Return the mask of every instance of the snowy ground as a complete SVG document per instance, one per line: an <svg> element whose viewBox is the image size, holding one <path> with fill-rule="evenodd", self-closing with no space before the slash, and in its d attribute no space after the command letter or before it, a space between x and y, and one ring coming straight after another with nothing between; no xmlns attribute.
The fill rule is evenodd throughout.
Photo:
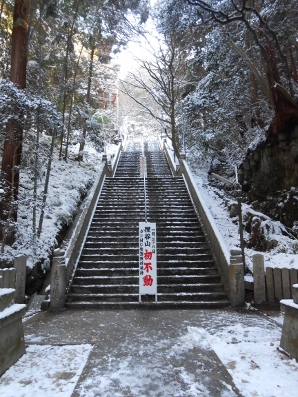
<svg viewBox="0 0 298 397"><path fill-rule="evenodd" d="M229 250L235 247L240 247L240 241L238 223L236 217L232 218L230 217L228 207L229 200L227 198L223 198L223 192L220 193L209 185L207 179L207 172L203 173L197 172L199 174L195 176L195 179L198 187L206 205L209 209L220 232ZM269 237L271 239L276 239L278 242L278 246L269 252L261 252L264 256L265 266L284 268L294 268L298 269L298 254L293 252L293 245L297 247L297 241L288 238L279 233L280 229L280 222L276 222L269 220L269 217L266 217L271 225L275 226L275 234L273 231ZM258 252L254 250L245 248L245 251L247 264L248 264L252 270L252 256ZM255 211L247 204L242 204L242 213L244 217L247 212L259 214ZM244 236L245 240L249 240L249 235L244 231ZM265 217L263 213L259 215Z"/></svg>
<svg viewBox="0 0 298 397"><path fill-rule="evenodd" d="M275 317L261 315L254 311L245 311L241 313L230 310L211 310L141 311L109 311L85 312L75 311L56 314L44 313L24 323L27 348L26 354L0 378L0 397L30 397L37 392L40 397L173 397L232 397L236 396L251 397L292 397L297 394L298 382L298 363L277 350L282 330Z"/></svg>
<svg viewBox="0 0 298 397"><path fill-rule="evenodd" d="M87 361L88 356L92 348L91 345L62 346L40 345L29 345L26 350L26 354L0 378L0 396L7 397L28 396L32 396L36 394L42 397L65 396L71 396L72 392Z"/></svg>
<svg viewBox="0 0 298 397"><path fill-rule="evenodd" d="M33 212L34 201L32 194L32 175L24 173L21 174L20 203L18 209L18 233L17 240L13 247L5 246L5 252L1 255L1 259L7 259L20 255L27 255L27 267L32 268L38 261L46 259L43 265L45 270L49 265L48 257L57 245L57 236L64 224L70 224L78 209L83 196L88 192L97 176L101 173L103 168L102 153L98 152L91 146L87 144L84 154L84 161L80 163L74 159L78 152L78 146L72 145L70 152L70 158L67 162L63 160L58 160L58 153L54 154L51 168L51 172L45 209L45 213L42 230L40 238L34 237ZM39 223L40 210L46 172L46 164L44 164L40 170L41 178L38 183L37 198L36 230ZM109 144L107 148L110 157L115 155L118 146Z"/></svg>

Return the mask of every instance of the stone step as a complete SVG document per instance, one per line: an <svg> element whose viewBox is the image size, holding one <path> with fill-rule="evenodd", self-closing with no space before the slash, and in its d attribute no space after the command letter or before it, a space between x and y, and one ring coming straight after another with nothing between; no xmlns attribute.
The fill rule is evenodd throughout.
<svg viewBox="0 0 298 397"><path fill-rule="evenodd" d="M86 268L79 266L76 273L76 277L102 276L103 273L107 277L121 276L124 275L128 276L132 274L138 276L139 272L139 267L125 267L111 268L113 267L100 268L94 267ZM161 268L157 267L157 273L159 277L165 276L168 277L176 277L177 274L181 274L192 277L194 276L207 276L218 277L217 267L209 267L205 268L195 267L184 268L186 267L166 268Z"/></svg>
<svg viewBox="0 0 298 397"><path fill-rule="evenodd" d="M80 261L106 261L115 259L125 261L125 262L136 259L138 260L138 249L132 249L106 250L102 249L101 251L88 248L84 248L83 252L81 256ZM181 262L186 259L189 261L212 261L213 258L212 255L204 252L196 253L189 253L184 250L179 250L171 252L163 252L163 250L157 250L157 257L158 263L166 261L173 262Z"/></svg>
<svg viewBox="0 0 298 397"><path fill-rule="evenodd" d="M105 238L101 237L100 238L96 237L92 239L89 235L84 248L97 249L107 249L116 250L118 246L120 250L121 249L131 248L138 249L139 245L137 237L133 239L131 236L121 238L120 236L116 239L112 237L106 236ZM209 247L205 243L203 239L201 243L197 241L189 242L158 240L157 243L158 251L162 251L175 252L176 249L180 250L187 249L198 249L200 253L209 251Z"/></svg>
<svg viewBox="0 0 298 397"><path fill-rule="evenodd" d="M190 199L186 196L184 197L181 195L174 196L170 196L164 195L166 196L155 197L147 195L146 202L147 204L152 206L153 207L159 206L164 207L167 205L173 205L171 204L177 205L181 207L186 207L186 206L190 207L191 203Z"/></svg>
<svg viewBox="0 0 298 397"><path fill-rule="evenodd" d="M176 236L180 241L180 238L191 238L204 237L203 232L201 228L198 224L195 226L190 226L188 227L184 225L181 227L178 226L172 227L166 224L157 224L157 236L160 238L167 238L174 239ZM112 236L116 234L121 234L124 230L128 231L131 236L138 236L139 230L139 220L136 220L134 223L130 222L124 222L120 223L112 222L104 224L95 223L90 225L90 231L92 231L92 235L94 234L93 232L104 233L104 235L108 235L106 231L108 231Z"/></svg>
<svg viewBox="0 0 298 397"><path fill-rule="evenodd" d="M117 256L122 259L127 257L134 256L138 256L138 252L139 252L138 246L135 246L135 248L105 248L105 247L98 249L99 248L85 247L84 248L81 256L82 260L91 260L93 259L91 258L96 258L104 260L108 257L113 256ZM87 259L87 257L90 257L91 259Z"/></svg>
<svg viewBox="0 0 298 397"><path fill-rule="evenodd" d="M108 241L112 243L114 239L116 244L121 241L130 243L131 242L138 241L138 227L132 228L119 228L115 229L111 227L109 228L106 226L101 228L102 227L90 227L90 229L87 237L87 241ZM162 242L171 244L175 243L184 242L188 242L205 243L205 238L200 231L194 231L194 233L176 232L169 230L163 232L157 232L157 244Z"/></svg>
<svg viewBox="0 0 298 397"><path fill-rule="evenodd" d="M131 259L127 258L126 261L113 258L106 260L101 259L99 260L88 260L80 259L79 263L79 267L86 268L114 268L130 268L139 266L139 261L136 255L135 259ZM158 267L166 269L169 268L186 268L184 269L193 268L214 268L214 260L202 260L194 259L192 260L188 259L183 260L178 260L166 261L158 260Z"/></svg>
<svg viewBox="0 0 298 397"><path fill-rule="evenodd" d="M115 247L115 244L121 244L125 247L132 247L131 243L138 245L138 241L137 229L132 230L118 230L104 229L106 230L89 231L87 238L87 242L94 243L101 243L105 245L110 244L112 248ZM161 244L161 247L171 247L177 245L181 242L181 247L185 247L187 244L187 236L181 236L180 240L180 236L175 234L165 234L163 235L157 235L157 245ZM197 235L192 237L189 241L190 247L197 243L198 246L205 247L205 240L204 236ZM133 233L128 233L130 231Z"/></svg>
<svg viewBox="0 0 298 397"><path fill-rule="evenodd" d="M120 268L118 269L124 268L128 269L129 268L136 268L139 266L139 262L137 259L124 261L122 260L105 260L107 261L102 260L92 261L84 260L80 259L78 266L78 268L91 269L95 268L99 269L104 268L116 268L114 269Z"/></svg>
<svg viewBox="0 0 298 397"><path fill-rule="evenodd" d="M121 221L127 224L128 222L133 221L140 221L144 220L145 213L144 211L142 212L138 212L134 214L124 214L117 216L117 221L119 222ZM95 213L93 219L93 221L98 223L101 224L111 222L115 219L115 215L113 214L110 215L106 214L101 214Z"/></svg>
<svg viewBox="0 0 298 397"><path fill-rule="evenodd" d="M135 310L139 309L144 310L160 310L191 309L195 310L202 309L214 309L223 308L229 306L230 302L226 299L217 300L213 299L209 301L207 300L202 301L198 300L192 301L187 300L187 296L185 299L178 301L167 300L155 302L141 302L139 303L137 298L134 302L117 302L113 300L112 302L104 301L102 302L88 301L85 296L85 301L71 302L66 302L66 309L83 310Z"/></svg>
<svg viewBox="0 0 298 397"><path fill-rule="evenodd" d="M190 216L191 215L185 216L181 215L173 216L171 214L165 215L159 215L161 216L155 215L148 213L147 216L147 220L157 224L158 225L162 223L166 223L186 225L197 225L198 221L196 215ZM136 213L135 215L127 214L129 215L124 214L118 217L117 218L117 223L123 222L124 224L133 221L133 222L138 221L144 221L145 212L143 213ZM109 216L105 214L100 214L96 213L93 218L93 221L101 224L111 222L115 218L113 214Z"/></svg>
<svg viewBox="0 0 298 397"><path fill-rule="evenodd" d="M186 258L188 259L177 259L169 261L167 260L163 260L159 259L158 263L158 267L161 268L179 268L184 267L185 269L190 268L198 267L199 268L207 268L209 267L214 268L214 262L212 258L211 260L205 259L201 259L193 258L195 259L190 259Z"/></svg>
<svg viewBox="0 0 298 397"><path fill-rule="evenodd" d="M196 247L194 248L174 247L170 248L166 247L157 247L157 256L158 260L175 260L184 258L189 260L193 258L206 260L207 259L211 260L212 256L207 248L200 249ZM139 251L139 246L131 247L117 248L103 247L85 246L82 253L81 259L93 260L86 257L99 258L105 261L109 257L113 256L117 256L122 259L127 257L131 255L138 255Z"/></svg>
<svg viewBox="0 0 298 397"><path fill-rule="evenodd" d="M198 222L198 219L196 215L191 215L183 216L183 214L180 215L182 216L172 216L171 214L165 215L161 215L159 216L155 214L151 214L149 211L147 214L147 220L151 222L156 223L158 227L158 225L164 223L178 224L185 225L193 225L197 226Z"/></svg>
<svg viewBox="0 0 298 397"><path fill-rule="evenodd" d="M145 206L145 200L141 203L133 202L135 203L126 204L123 206L119 206L119 204L112 203L108 202L104 203L99 203L96 208L95 213L98 214L112 213L116 216L122 213L126 214L133 213L140 213L144 212ZM146 208L148 213L155 214L168 214L173 217L181 215L193 215L197 213L192 208L185 206L183 208L180 206L173 206L169 205L167 208L165 205L158 205L146 204Z"/></svg>
<svg viewBox="0 0 298 397"><path fill-rule="evenodd" d="M116 206L97 206L95 213L99 215L105 214L117 216L123 214L129 214L140 213L144 212L144 206L137 207L132 205L130 207L120 208ZM196 214L194 210L190 207L182 208L178 206L174 207L161 207L148 205L147 207L147 211L152 214L160 215L167 214L171 214L171 216L191 215Z"/></svg>
<svg viewBox="0 0 298 397"><path fill-rule="evenodd" d="M103 187L103 189L109 189L114 190L120 187L125 189L129 187L133 189L143 189L144 187L144 179L140 177L132 178L122 178L124 177L119 178L115 177L116 178L106 178Z"/></svg>
<svg viewBox="0 0 298 397"><path fill-rule="evenodd" d="M94 268L87 268L81 267L80 263L79 265L76 272L76 278L79 277L102 277L102 275L109 278L119 277L126 276L138 276L139 272L139 268L137 267L124 267L114 268L108 267L98 268L92 267Z"/></svg>
<svg viewBox="0 0 298 397"><path fill-rule="evenodd" d="M103 202L107 202L111 199L118 200L118 201L130 199L131 201L136 202L143 200L144 202L144 190L138 191L130 189L126 191L121 191L124 190L120 188L116 191L107 191L109 190L102 191L100 198L99 203Z"/></svg>
<svg viewBox="0 0 298 397"><path fill-rule="evenodd" d="M139 302L139 295L137 292L131 293L126 293L122 292L110 294L89 293L78 293L76 294L72 293L68 295L68 303L75 302L120 302ZM177 302L181 301L188 302L205 302L220 301L224 301L227 306L228 302L225 293L217 292L202 292L198 293L191 293L187 294L183 293L176 293L172 294L168 293L157 293L157 300L160 302ZM153 300L153 295L149 297ZM142 299L146 299L145 295Z"/></svg>
<svg viewBox="0 0 298 397"><path fill-rule="evenodd" d="M139 283L139 277L138 270L131 270L131 272L126 274L116 275L114 274L112 278L106 275L96 275L89 270L90 275L86 275L82 276L76 275L73 282L73 285L96 285L98 286L120 284L134 285ZM158 286L174 285L200 285L205 284L209 286L212 285L216 286L220 285L220 289L222 286L220 283L220 277L217 275L188 275L180 274L164 276L160 276L157 273L157 280Z"/></svg>
<svg viewBox="0 0 298 397"><path fill-rule="evenodd" d="M133 184L125 183L119 184L121 183L115 184L104 184L103 188L102 189L102 193L119 193L120 188L124 195L130 191L132 191L138 193L144 193L144 182L141 178L139 182L134 182Z"/></svg>
<svg viewBox="0 0 298 397"><path fill-rule="evenodd" d="M175 221L170 222L170 220L163 220L162 223L157 222L157 233L173 233L180 234L184 232L190 231L194 233L202 230L198 224L198 221L193 220L189 221L179 221L173 220ZM144 222L144 219L132 219L129 223L125 219L123 220L111 221L110 223L100 224L96 222L90 225L90 230L94 230L98 229L99 230L110 229L112 228L117 229L122 228L120 229L134 230L139 227L139 222Z"/></svg>

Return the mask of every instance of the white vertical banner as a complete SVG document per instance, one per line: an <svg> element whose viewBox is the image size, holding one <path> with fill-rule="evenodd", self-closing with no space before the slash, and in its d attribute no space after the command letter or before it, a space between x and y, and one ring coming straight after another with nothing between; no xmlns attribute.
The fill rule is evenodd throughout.
<svg viewBox="0 0 298 397"><path fill-rule="evenodd" d="M141 302L141 295L155 295L155 299L157 302L157 264L156 229L156 223L140 222L139 225L139 299Z"/></svg>

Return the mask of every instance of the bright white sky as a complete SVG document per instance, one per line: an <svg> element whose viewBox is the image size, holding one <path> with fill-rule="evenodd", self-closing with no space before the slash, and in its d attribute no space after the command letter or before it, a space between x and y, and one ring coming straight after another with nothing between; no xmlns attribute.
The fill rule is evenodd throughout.
<svg viewBox="0 0 298 397"><path fill-rule="evenodd" d="M122 79L127 75L127 73L132 71L137 68L137 62L135 58L136 56L140 59L151 58L150 52L150 48L148 43L144 38L140 38L138 42L131 41L128 45L126 49L119 54L114 57L114 62L120 65L120 69L119 78ZM149 19L145 26L146 30L150 32L150 31L154 32L154 24L152 20L153 19ZM151 36L146 37L152 46L157 46L157 40ZM150 0L151 6L155 4L157 0Z"/></svg>

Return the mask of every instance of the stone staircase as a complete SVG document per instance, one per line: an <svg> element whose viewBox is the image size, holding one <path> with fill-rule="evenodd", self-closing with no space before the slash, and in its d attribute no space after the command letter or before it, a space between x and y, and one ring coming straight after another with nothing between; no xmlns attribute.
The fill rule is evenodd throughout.
<svg viewBox="0 0 298 397"><path fill-rule="evenodd" d="M130 144L125 152L121 153L115 177L106 179L102 191L70 291L67 298L66 307L71 308L166 308L170 307L189 308L200 308L221 307L229 304L218 275L216 267L182 177L173 177L163 152L159 150L157 142L146 142L142 145ZM147 221L157 223L157 254L158 302L154 302L154 296L142 296L143 302L139 304L138 255L138 224L145 221L145 208L144 179L139 177L140 154L146 154L147 164L146 193L147 213Z"/></svg>

